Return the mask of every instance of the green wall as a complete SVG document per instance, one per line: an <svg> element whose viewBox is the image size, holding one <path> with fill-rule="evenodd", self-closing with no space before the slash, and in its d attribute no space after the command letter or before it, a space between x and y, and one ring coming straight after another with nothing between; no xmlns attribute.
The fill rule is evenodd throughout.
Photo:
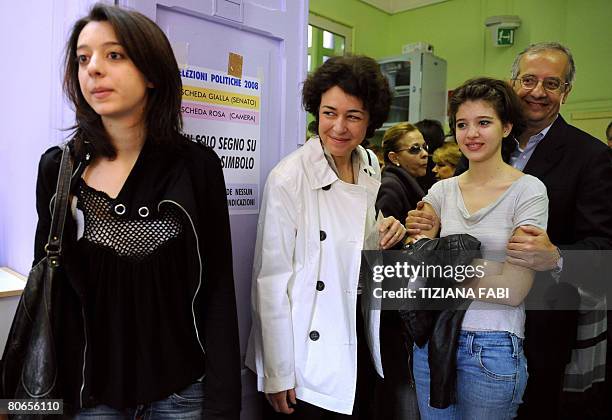
<svg viewBox="0 0 612 420"><path fill-rule="evenodd" d="M367 55L377 58L387 56L393 54L392 50L388 49L389 43L389 33L390 15L380 10L358 0L310 0L310 4L309 9L311 13L317 14L352 28L353 42L353 52Z"/></svg>
<svg viewBox="0 0 612 420"><path fill-rule="evenodd" d="M566 104L562 108L562 115L575 125L586 130L598 138L603 139L605 128L612 118L612 0L452 0L391 15L356 0L310 0L310 11L352 27L354 35L354 52L370 55L376 58L400 54L402 45L414 42L423 41L433 45L435 54L447 60L448 66L447 87L451 89L467 79L479 75L487 75L500 78L508 78L513 60L517 53L530 43L550 40L562 42L571 49L575 58L577 69L576 81ZM511 47L493 47L490 31L483 25L486 17L505 14L518 15L523 22L515 33L515 45Z"/></svg>

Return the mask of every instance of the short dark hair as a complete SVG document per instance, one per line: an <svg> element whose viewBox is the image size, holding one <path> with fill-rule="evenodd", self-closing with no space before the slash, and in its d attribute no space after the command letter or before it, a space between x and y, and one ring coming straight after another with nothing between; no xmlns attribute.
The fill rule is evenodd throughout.
<svg viewBox="0 0 612 420"><path fill-rule="evenodd" d="M414 124L421 133L428 146L430 152L432 153L439 147L444 143L445 136L444 131L442 125L439 121L430 119L424 119Z"/></svg>
<svg viewBox="0 0 612 420"><path fill-rule="evenodd" d="M486 77L481 77L468 80L458 88L454 90L449 102L449 124L453 135L455 135L456 116L459 106L464 103L470 101L477 101L481 100L487 102L495 111L498 117L504 124L511 123L513 126L512 132L515 137L519 135L525 129L525 123L519 98L510 85L504 81Z"/></svg>
<svg viewBox="0 0 612 420"><path fill-rule="evenodd" d="M403 122L395 125L386 130L383 136L382 144L384 157L384 161L387 165L392 163L389 157L389 152L398 152L399 147L398 144L401 139L407 134L415 131L419 131L416 126L411 124L407 122Z"/></svg>
<svg viewBox="0 0 612 420"><path fill-rule="evenodd" d="M64 91L75 107L76 123L73 128L77 157L85 152L85 141L90 144L92 153L112 158L116 157L116 151L110 142L100 117L87 102L82 94L78 78L79 63L76 58L76 53L78 38L84 27L91 22L106 21L111 25L119 41L134 64L153 86L147 90L147 104L145 110L145 124L147 138L160 145L169 145L175 142L182 128L181 104L182 96L182 84L177 63L170 44L162 30L151 20L140 13L123 9L115 6L98 3L93 6L88 15L78 20L73 26L66 46L65 55Z"/></svg>
<svg viewBox="0 0 612 420"><path fill-rule="evenodd" d="M318 133L319 117L318 113L322 95L332 87L337 86L350 95L358 98L363 102L363 106L369 112L369 121L366 133L366 138L371 137L378 128L386 121L391 103L391 93L387 80L380 70L378 63L370 57L357 56L341 56L331 57L314 72L308 76L304 83L302 93L302 102L305 110L314 115L316 126L311 131Z"/></svg>

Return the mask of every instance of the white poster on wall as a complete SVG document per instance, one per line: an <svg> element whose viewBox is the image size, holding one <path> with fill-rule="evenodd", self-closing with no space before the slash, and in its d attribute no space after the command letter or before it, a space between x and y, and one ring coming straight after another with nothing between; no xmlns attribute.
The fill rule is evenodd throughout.
<svg viewBox="0 0 612 420"><path fill-rule="evenodd" d="M184 134L192 140L210 147L217 153L221 160L226 184L228 205L230 214L251 214L259 212L260 146L260 117L261 83L258 79L247 77L237 78L218 71L200 67L189 66L181 68L182 87L182 111L184 126Z"/></svg>

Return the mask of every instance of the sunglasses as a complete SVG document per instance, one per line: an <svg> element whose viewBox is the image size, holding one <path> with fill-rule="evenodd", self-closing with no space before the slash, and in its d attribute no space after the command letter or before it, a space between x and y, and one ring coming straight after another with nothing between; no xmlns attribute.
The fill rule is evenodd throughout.
<svg viewBox="0 0 612 420"><path fill-rule="evenodd" d="M428 148L427 144L419 145L420 144L415 144L411 146L412 147L397 150L396 153L398 153L404 151L408 151L408 153L414 155L418 155L423 149L426 153L428 152Z"/></svg>

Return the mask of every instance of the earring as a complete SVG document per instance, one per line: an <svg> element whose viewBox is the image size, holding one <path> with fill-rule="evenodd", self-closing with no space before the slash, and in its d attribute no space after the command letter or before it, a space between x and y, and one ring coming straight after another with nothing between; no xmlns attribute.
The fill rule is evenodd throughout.
<svg viewBox="0 0 612 420"><path fill-rule="evenodd" d="M400 164L396 162L395 165L395 166L399 167L400 165Z"/></svg>

